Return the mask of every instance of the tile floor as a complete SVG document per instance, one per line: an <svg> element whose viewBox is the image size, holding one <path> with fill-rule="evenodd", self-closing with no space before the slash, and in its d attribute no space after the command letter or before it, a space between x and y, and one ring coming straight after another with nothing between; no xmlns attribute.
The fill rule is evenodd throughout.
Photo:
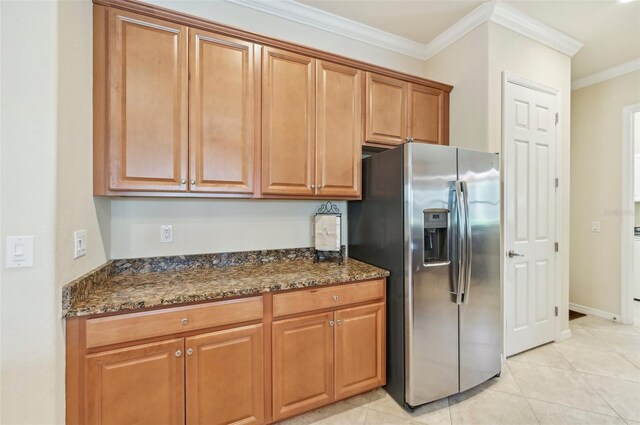
<svg viewBox="0 0 640 425"><path fill-rule="evenodd" d="M405 412L381 389L281 422L287 425L357 425L397 425L412 424L457 425L462 424L485 425L551 424L557 425L574 424L578 425L601 424L640 425L640 302L637 302L634 326L616 323L591 316L586 316L570 322L573 338L559 343L551 343L509 358L503 366L501 377L493 379L475 389L428 404L411 413Z"/></svg>

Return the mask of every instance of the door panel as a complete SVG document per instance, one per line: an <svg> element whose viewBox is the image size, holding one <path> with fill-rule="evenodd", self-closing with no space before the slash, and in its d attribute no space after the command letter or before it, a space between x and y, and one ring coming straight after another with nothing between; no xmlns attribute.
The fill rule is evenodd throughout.
<svg viewBox="0 0 640 425"><path fill-rule="evenodd" d="M471 232L471 262L469 286L465 289L459 315L460 349L460 392L476 386L501 372L501 360L503 325L501 307L500 262L500 215L501 201L499 163L498 155L462 149L458 149L458 170L459 180L465 183Z"/></svg>
<svg viewBox="0 0 640 425"><path fill-rule="evenodd" d="M367 72L366 77L366 141L390 145L398 145L403 143L407 137L407 82L388 77Z"/></svg>
<svg viewBox="0 0 640 425"><path fill-rule="evenodd" d="M406 402L414 407L458 392L458 307L452 294L455 290L454 273L451 263L425 265L424 258L425 237L424 230L424 209L452 209L450 202L451 183L457 179L456 150L445 147L425 144L409 143L404 146L406 162L411 158L412 176L404 176L408 181L409 206L406 211L405 221L410 227L407 231L412 242L409 251L405 253L409 266L405 269L406 387Z"/></svg>
<svg viewBox="0 0 640 425"><path fill-rule="evenodd" d="M408 136L416 142L436 144L444 144L443 124L444 98L444 91L415 84L409 84L408 93Z"/></svg>
<svg viewBox="0 0 640 425"><path fill-rule="evenodd" d="M555 126L556 96L507 82L505 97L505 219L505 248L523 256L505 257L505 306L507 326L506 341L507 355L512 355L553 340L555 336L555 235L555 206L556 132Z"/></svg>
<svg viewBox="0 0 640 425"><path fill-rule="evenodd" d="M259 76L260 72L260 47L251 43L200 30L189 29L190 96L189 100L190 142L190 191L195 192L253 194L255 150L260 141L255 125L259 120L260 92Z"/></svg>
<svg viewBox="0 0 640 425"><path fill-rule="evenodd" d="M334 64L329 62L317 61L317 107L316 111L317 123L316 153L317 161L317 194L323 196L356 197L360 196L360 185L362 116L361 112L362 96L362 72L356 69Z"/></svg>
<svg viewBox="0 0 640 425"><path fill-rule="evenodd" d="M189 337L185 339L186 357L187 423L191 425L200 424L206 425L229 424L262 424L264 419L264 399L263 384L264 378L262 324L258 324Z"/></svg>
<svg viewBox="0 0 640 425"><path fill-rule="evenodd" d="M188 142L187 63L188 40L186 27L136 14L112 9L110 15L109 64L110 129L109 142L111 177L108 187L113 190L140 190L177 191L186 190L186 184Z"/></svg>
<svg viewBox="0 0 640 425"><path fill-rule="evenodd" d="M335 373L336 399L343 399L383 385L385 381L385 303L378 303L371 305L340 310L335 312Z"/></svg>
<svg viewBox="0 0 640 425"><path fill-rule="evenodd" d="M86 389L86 423L100 425L125 424L156 425L184 424L184 347L182 338L174 339L99 353L85 356Z"/></svg>
<svg viewBox="0 0 640 425"><path fill-rule="evenodd" d="M273 400L273 414L274 420L280 420L329 403L334 399L333 387L334 383L333 374L334 365L333 356L334 345L333 338L333 312L277 321L272 324Z"/></svg>
<svg viewBox="0 0 640 425"><path fill-rule="evenodd" d="M282 195L314 195L315 189L315 59L300 55L264 46L263 53L262 166L262 193Z"/></svg>

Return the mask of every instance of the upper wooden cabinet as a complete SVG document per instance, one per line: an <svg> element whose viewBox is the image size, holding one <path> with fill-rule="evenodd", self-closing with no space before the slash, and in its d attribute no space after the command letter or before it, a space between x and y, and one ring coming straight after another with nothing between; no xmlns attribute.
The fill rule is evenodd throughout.
<svg viewBox="0 0 640 425"><path fill-rule="evenodd" d="M254 169L259 145L260 83L260 58L261 46L248 42L194 29L189 29L189 66L190 74L189 91L189 156L190 192L236 193L252 194L254 190Z"/></svg>
<svg viewBox="0 0 640 425"><path fill-rule="evenodd" d="M398 145L403 143L407 137L407 82L392 78L375 74L368 72L366 83L366 141L390 145Z"/></svg>
<svg viewBox="0 0 640 425"><path fill-rule="evenodd" d="M362 72L356 69L318 60L317 64L316 145L316 176L317 194L326 197L358 197L360 193L361 165L362 121Z"/></svg>
<svg viewBox="0 0 640 425"><path fill-rule="evenodd" d="M107 103L109 107L108 116L109 129L107 142L109 146L108 164L110 177L108 184L111 190L133 190L175 191L186 190L187 164L187 76L187 27L127 12L111 9L108 18L108 69L96 70L108 73Z"/></svg>
<svg viewBox="0 0 640 425"><path fill-rule="evenodd" d="M416 142L439 144L448 144L449 108L449 93L440 88L434 88L368 72L366 83L366 133L365 144L378 145L399 145L410 139Z"/></svg>
<svg viewBox="0 0 640 425"><path fill-rule="evenodd" d="M315 99L315 59L276 49L265 47L263 51L263 73L262 142L262 194L314 196L315 152L315 121L314 117Z"/></svg>

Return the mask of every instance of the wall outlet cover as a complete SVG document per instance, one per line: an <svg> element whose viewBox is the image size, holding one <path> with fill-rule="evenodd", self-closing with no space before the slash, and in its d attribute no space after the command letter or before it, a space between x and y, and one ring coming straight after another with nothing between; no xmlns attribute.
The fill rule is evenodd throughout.
<svg viewBox="0 0 640 425"><path fill-rule="evenodd" d="M86 255L87 251L87 230L78 230L74 232L74 260L82 256Z"/></svg>
<svg viewBox="0 0 640 425"><path fill-rule="evenodd" d="M591 231L594 232L600 232L601 230L601 222L597 221L592 221L591 227Z"/></svg>
<svg viewBox="0 0 640 425"><path fill-rule="evenodd" d="M33 267L34 263L34 236L8 236L6 239L5 254L5 268L18 268Z"/></svg>
<svg viewBox="0 0 640 425"><path fill-rule="evenodd" d="M173 226L171 225L161 225L160 228L160 242L163 243L172 243L173 241Z"/></svg>

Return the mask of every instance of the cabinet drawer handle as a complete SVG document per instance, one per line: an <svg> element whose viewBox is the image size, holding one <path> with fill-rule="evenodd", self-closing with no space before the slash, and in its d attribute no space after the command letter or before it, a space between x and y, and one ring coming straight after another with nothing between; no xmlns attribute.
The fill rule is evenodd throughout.
<svg viewBox="0 0 640 425"><path fill-rule="evenodd" d="M193 350L194 349L190 348L189 349L188 348L186 352L187 354L187 355L191 356L193 354Z"/></svg>
<svg viewBox="0 0 640 425"><path fill-rule="evenodd" d="M338 300L339 302L339 297L338 295L334 295L333 298L333 300L337 302Z"/></svg>
<svg viewBox="0 0 640 425"><path fill-rule="evenodd" d="M341 325L342 324L342 320L340 319L339 318L336 322L337 325Z"/></svg>
<svg viewBox="0 0 640 425"><path fill-rule="evenodd" d="M182 356L182 352L181 350L177 350L175 353L176 358L177 357L181 357Z"/></svg>
<svg viewBox="0 0 640 425"><path fill-rule="evenodd" d="M182 319L181 320L181 324L183 325L187 325L189 322L188 318L184 318Z"/></svg>
<svg viewBox="0 0 640 425"><path fill-rule="evenodd" d="M329 324L332 328L334 326L334 322L335 321L331 320L330 319Z"/></svg>

